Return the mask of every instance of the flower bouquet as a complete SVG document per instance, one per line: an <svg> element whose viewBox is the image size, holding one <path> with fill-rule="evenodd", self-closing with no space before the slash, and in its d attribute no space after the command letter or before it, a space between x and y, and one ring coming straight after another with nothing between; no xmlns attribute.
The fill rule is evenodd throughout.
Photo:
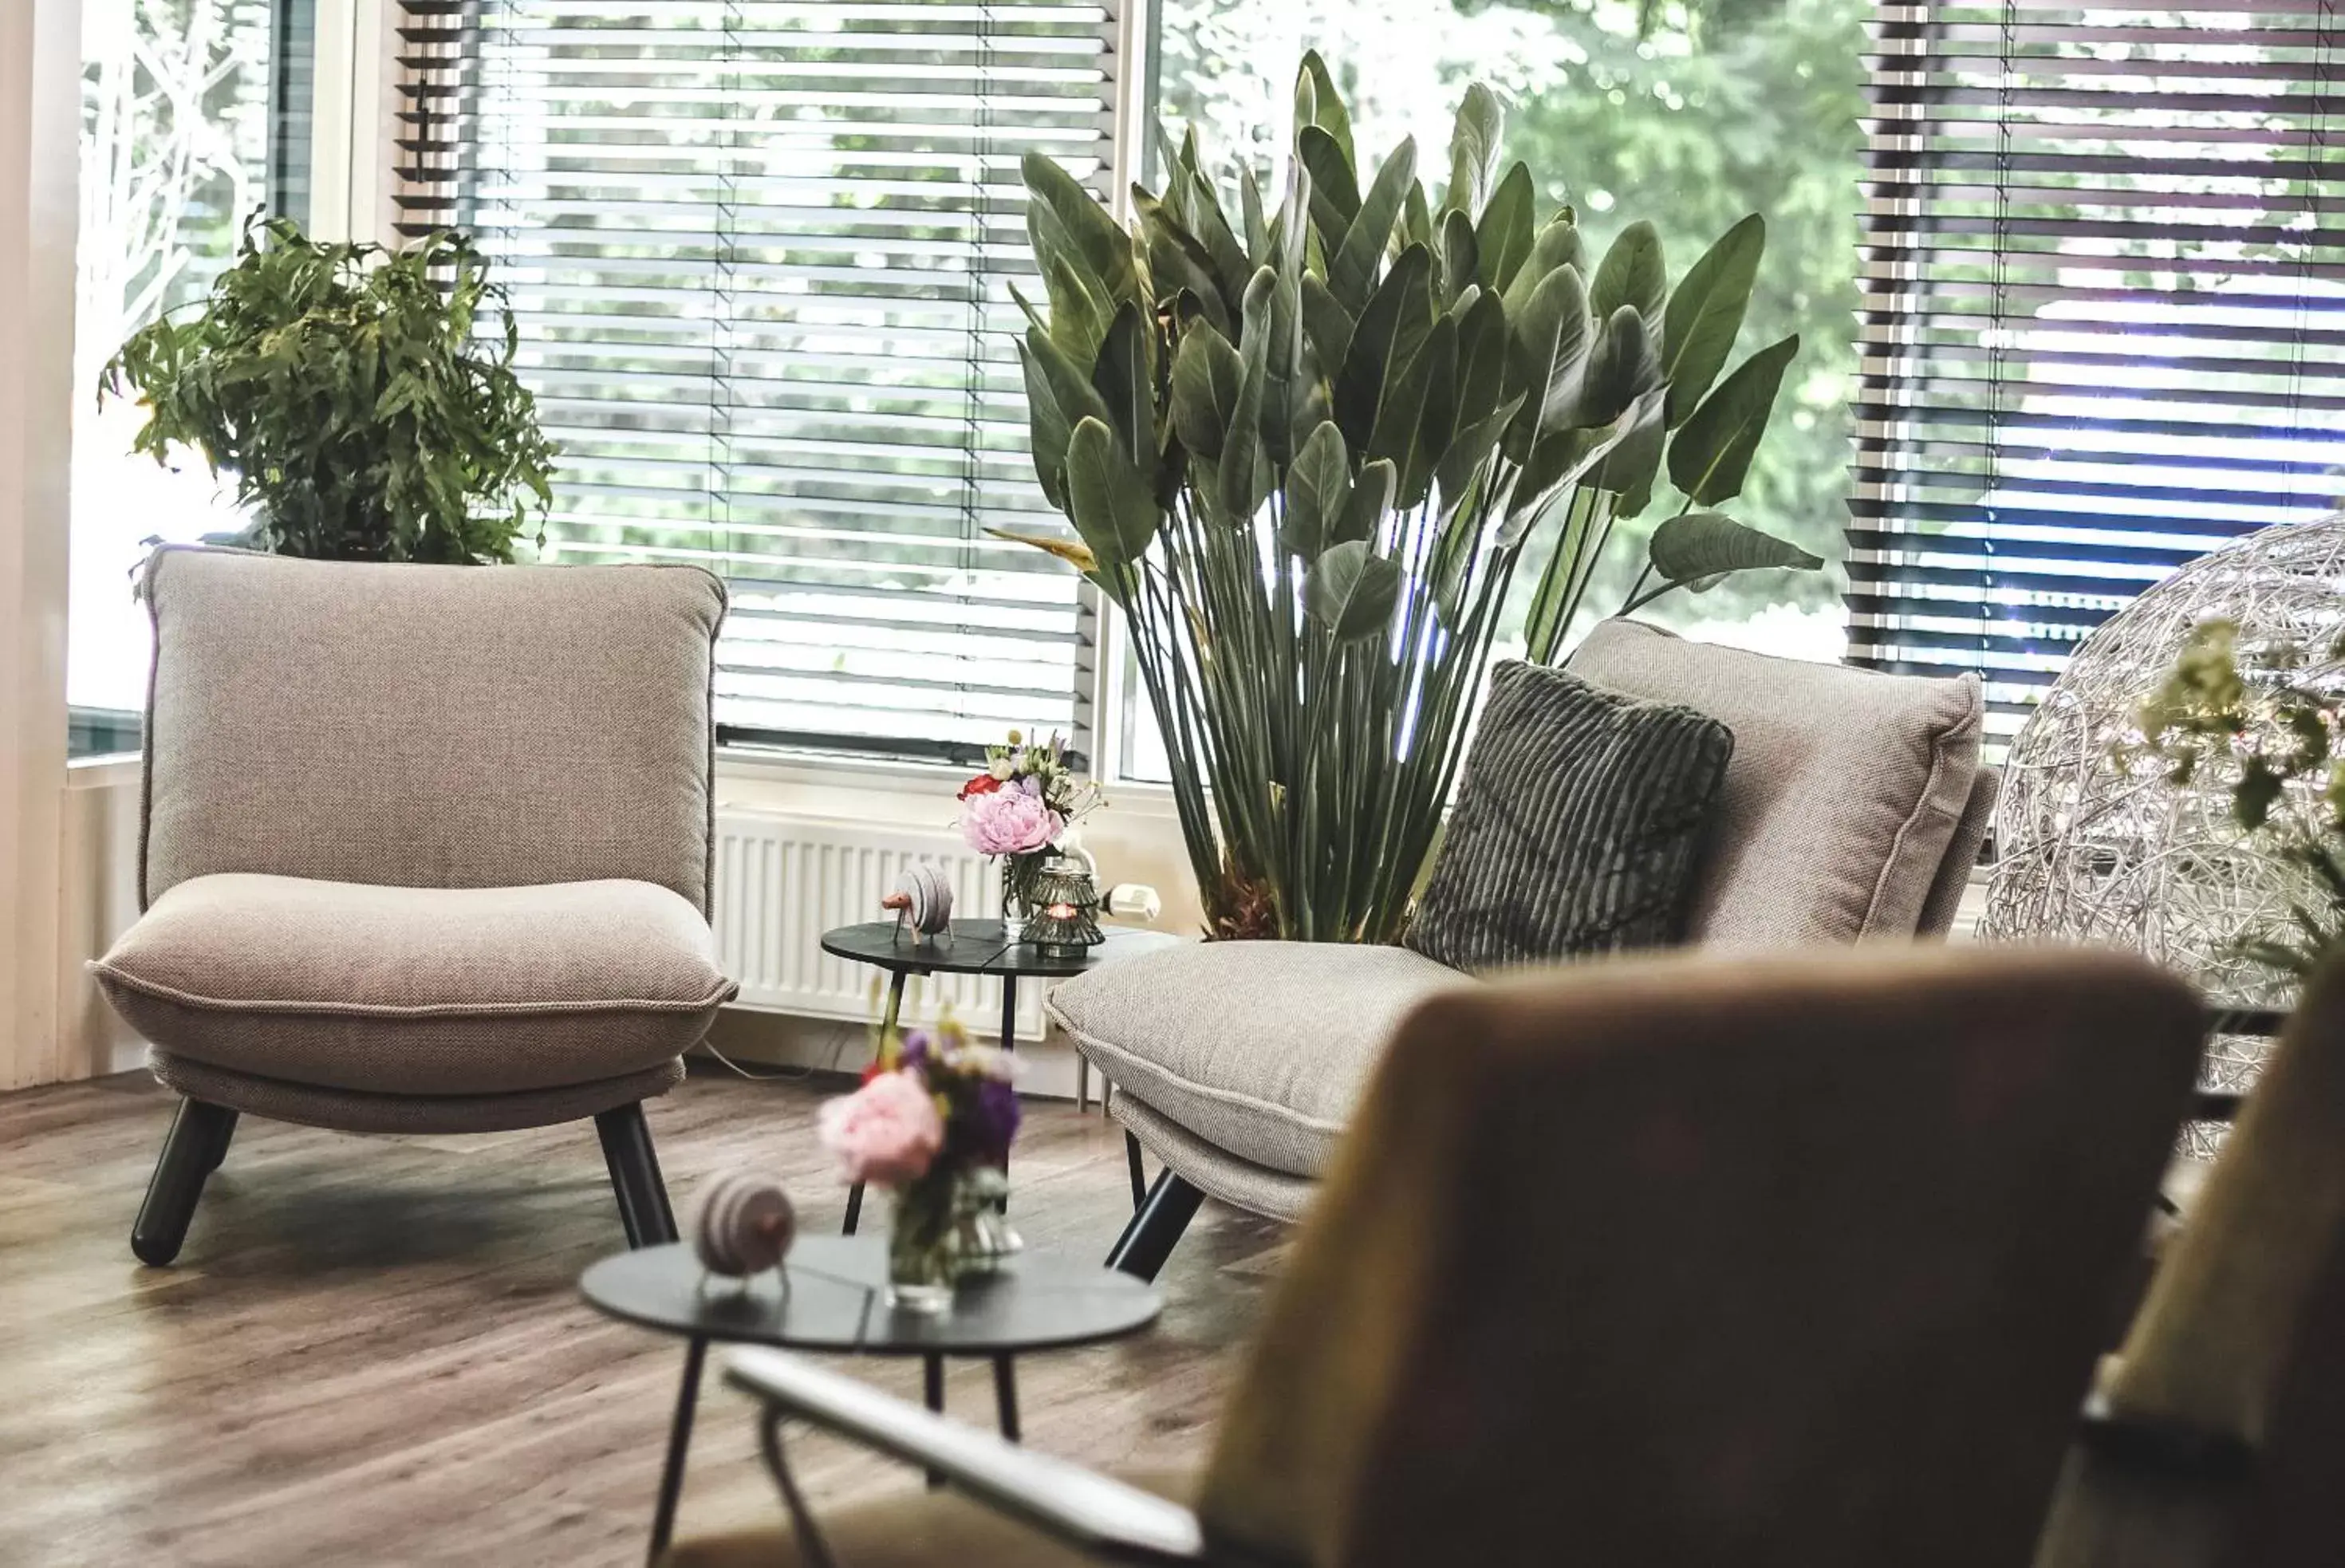
<svg viewBox="0 0 2345 1568"><path fill-rule="evenodd" d="M843 1179L887 1188L894 1200L888 1247L890 1303L906 1310L937 1313L949 1308L958 1280L1015 1247L996 1210L1008 1188L1003 1169L1020 1120L1020 1105L1011 1084L1015 1059L1001 1050L972 1044L959 1023L947 1019L933 1029L884 1035L858 1090L827 1101L818 1113L818 1138L838 1161Z"/></svg>
<svg viewBox="0 0 2345 1568"><path fill-rule="evenodd" d="M1094 784L1073 772L1060 735L1029 744L1013 729L1006 744L989 747L987 769L969 780L959 792L963 841L979 853L1001 861L1005 937L1012 943L1021 939L1037 877L1050 851L1058 845L1071 825L1099 804L1103 797Z"/></svg>

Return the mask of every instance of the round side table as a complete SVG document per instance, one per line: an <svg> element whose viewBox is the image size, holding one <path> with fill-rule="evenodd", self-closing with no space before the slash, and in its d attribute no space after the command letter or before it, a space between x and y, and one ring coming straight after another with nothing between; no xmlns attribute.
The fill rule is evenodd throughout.
<svg viewBox="0 0 2345 1568"><path fill-rule="evenodd" d="M959 973L1000 980L1002 986L1001 1043L1005 1049L1015 1049L1017 987L1020 978L1065 979L1117 959L1177 945L1182 939L1169 933L1122 926L1102 927L1103 942L1072 956L1047 955L1031 944L1005 942L1000 920L951 920L945 934L923 938L901 921L880 921L836 927L823 934L819 945L827 954L888 970L890 980L884 1013L883 1031L895 1026L909 976ZM850 1188L844 1230L850 1237L858 1229L864 1188L858 1183ZM1087 1082L1087 1061L1079 1069Z"/></svg>
<svg viewBox="0 0 2345 1568"><path fill-rule="evenodd" d="M1013 1358L1022 1352L1096 1343L1133 1334L1154 1321L1162 1305L1158 1290L1127 1274L1030 1248L1005 1259L998 1270L963 1281L949 1313L926 1314L895 1310L886 1301L887 1252L883 1238L801 1237L780 1269L742 1282L707 1275L685 1242L624 1252L593 1264L579 1280L587 1302L610 1317L686 1339L686 1356L660 1483L648 1556L655 1561L670 1542L707 1347L711 1341L763 1345L803 1351L922 1358L925 1403L932 1411L943 1410L945 1357L983 1357L992 1361L999 1430L1012 1442L1020 1436Z"/></svg>

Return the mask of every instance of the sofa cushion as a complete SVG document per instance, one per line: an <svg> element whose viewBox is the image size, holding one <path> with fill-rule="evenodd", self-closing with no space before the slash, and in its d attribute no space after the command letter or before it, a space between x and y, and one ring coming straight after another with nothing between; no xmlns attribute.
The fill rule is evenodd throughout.
<svg viewBox="0 0 2345 1568"><path fill-rule="evenodd" d="M483 1096L587 1083L653 1068L696 1043L736 987L716 969L710 931L695 907L678 893L641 881L598 881L482 890L390 887L249 874L217 874L176 884L92 967L102 990L135 1029L167 1054L260 1077L377 1094Z"/></svg>
<svg viewBox="0 0 2345 1568"><path fill-rule="evenodd" d="M151 556L144 585L157 635L148 712L141 905L190 877L229 872L415 886L494 887L624 877L666 886L706 911L711 847L711 648L726 603L722 583L697 567L472 567L313 561L172 546Z"/></svg>
<svg viewBox="0 0 2345 1568"><path fill-rule="evenodd" d="M1772 947L1914 936L1971 791L1977 766L1984 704L1975 675L1944 679L1896 675L1693 642L1636 622L1612 619L1599 625L1568 662L1572 672L1605 688L1649 700L1683 703L1721 721L1736 737L1710 852L1695 894L1686 934L1690 941L1727 948Z"/></svg>
<svg viewBox="0 0 2345 1568"><path fill-rule="evenodd" d="M1519 663L1497 666L1437 860L1404 941L1407 946L1452 968L1472 971L1679 942L1706 831L1735 744L1726 726L1686 706L1639 700L1600 689L1566 672Z"/></svg>
<svg viewBox="0 0 2345 1568"><path fill-rule="evenodd" d="M1418 999L1467 980L1457 972L1403 947L1263 941L1188 944L1102 966L1057 987L1048 1011L1124 1096L1135 1098L1221 1149L1274 1171L1315 1178L1321 1172L1394 1027Z"/></svg>

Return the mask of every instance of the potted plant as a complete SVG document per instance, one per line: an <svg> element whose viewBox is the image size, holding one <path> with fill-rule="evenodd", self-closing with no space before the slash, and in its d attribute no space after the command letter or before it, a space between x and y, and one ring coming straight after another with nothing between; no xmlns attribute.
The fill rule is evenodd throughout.
<svg viewBox="0 0 2345 1568"><path fill-rule="evenodd" d="M1527 607L1530 656L1554 657L1615 521L1650 506L1665 475L1681 501L1656 531L1630 606L1747 568L1821 566L1815 556L1738 524L1717 509L1738 494L1799 341L1788 337L1727 369L1764 247L1764 221L1745 217L1672 282L1653 226L1631 221L1599 258L1589 255L1570 207L1540 217L1527 167L1498 167L1502 110L1487 87L1471 86L1457 115L1443 194L1430 197L1406 140L1364 180L1345 109L1315 53L1298 72L1293 155L1283 200L1272 209L1244 168L1233 218L1189 137L1159 191L1135 189L1129 232L1047 157L1026 157L1030 231L1048 309L1030 305L1022 353L1037 478L1078 538L1003 534L1069 560L1127 615L1143 682L1166 743L1185 843L1216 935L1375 942L1396 938L1436 838L1494 634L1530 541L1555 541Z"/></svg>
<svg viewBox="0 0 2345 1568"><path fill-rule="evenodd" d="M548 506L554 447L540 430L533 399L512 369L518 335L501 291L488 281L486 258L462 235L439 230L396 252L371 244L318 242L285 219L248 225L237 259L194 313L160 319L130 337L105 369L100 398L135 389L148 414L133 447L165 462L173 448L195 448L215 473L231 472L253 521L230 541L277 553L338 560L466 563L510 561L532 513ZM502 315L502 332L485 340L477 330L489 312Z"/></svg>

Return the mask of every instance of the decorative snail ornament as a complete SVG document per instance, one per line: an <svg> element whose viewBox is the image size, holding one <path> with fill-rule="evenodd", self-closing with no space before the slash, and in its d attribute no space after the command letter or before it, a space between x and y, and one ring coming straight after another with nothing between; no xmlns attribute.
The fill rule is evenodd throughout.
<svg viewBox="0 0 2345 1568"><path fill-rule="evenodd" d="M769 1179L737 1170L716 1177L704 1189L690 1232L695 1255L710 1274L743 1280L777 1266L796 1239L797 1220L794 1205L782 1187Z"/></svg>
<svg viewBox="0 0 2345 1568"><path fill-rule="evenodd" d="M943 870L933 865L923 863L911 865L897 881L892 892L882 900L882 907L895 912L900 925L908 924L919 937L931 937L948 931L953 901L950 885Z"/></svg>

